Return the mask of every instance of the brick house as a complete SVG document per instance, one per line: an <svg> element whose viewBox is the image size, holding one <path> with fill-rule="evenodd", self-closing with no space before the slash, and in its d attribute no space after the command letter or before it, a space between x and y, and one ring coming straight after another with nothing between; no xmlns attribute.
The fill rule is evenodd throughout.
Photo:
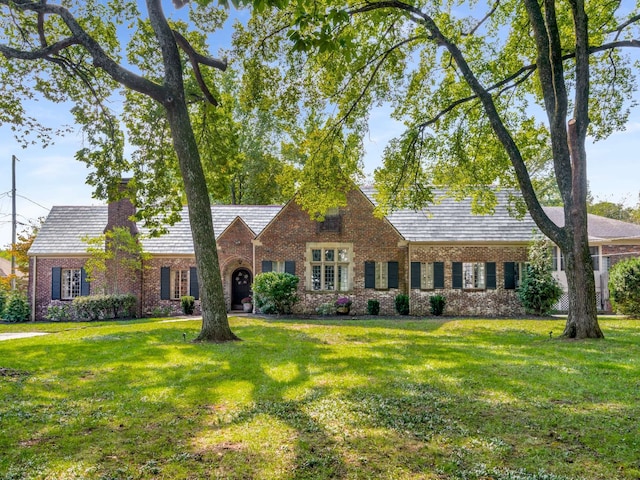
<svg viewBox="0 0 640 480"><path fill-rule="evenodd" d="M381 218L374 216L373 190L355 188L347 193L347 205L330 211L322 222L311 220L293 199L283 206L212 205L212 212L227 310L241 309L240 300L249 294L254 276L267 271L290 272L300 277L297 313L314 313L319 304L335 301L340 295L352 299L351 314L365 314L368 299L378 299L382 315L393 314L395 297L400 293L409 294L411 315L429 315L429 296L440 294L447 298L446 314L499 316L523 314L515 292L527 255L527 247L536 228L530 216L515 220L509 213L507 192L498 193L498 203L494 215L478 216L472 214L470 201L444 198L424 211L400 210ZM98 236L113 226L126 226L135 234L139 228L128 219L134 211L130 201L124 200L105 206L53 207L30 250L30 276L29 295L34 319L43 319L50 301L65 301L100 290L100 281L88 284L83 266L87 259L85 238ZM180 296L190 294L198 298L198 281L188 216L185 208L181 220L160 237L148 238L140 228L143 249L152 256L138 275L121 281L120 285L139 299L138 315L149 315L160 307L180 312ZM630 255L640 255L640 226L617 222L615 236L599 236L596 240L598 262L615 252ZM590 228L597 221L590 217Z"/></svg>

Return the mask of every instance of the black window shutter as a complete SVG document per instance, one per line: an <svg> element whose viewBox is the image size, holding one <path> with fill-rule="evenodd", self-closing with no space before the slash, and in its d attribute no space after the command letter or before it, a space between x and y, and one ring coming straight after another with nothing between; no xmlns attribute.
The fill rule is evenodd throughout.
<svg viewBox="0 0 640 480"><path fill-rule="evenodd" d="M485 267L486 275L486 289L496 289L496 262L487 262Z"/></svg>
<svg viewBox="0 0 640 480"><path fill-rule="evenodd" d="M452 267L452 287L455 289L462 289L462 262L453 262Z"/></svg>
<svg viewBox="0 0 640 480"><path fill-rule="evenodd" d="M434 274L434 289L444 289L444 262L434 262L434 266L433 270Z"/></svg>
<svg viewBox="0 0 640 480"><path fill-rule="evenodd" d="M375 262L365 262L365 288L375 288Z"/></svg>
<svg viewBox="0 0 640 480"><path fill-rule="evenodd" d="M51 300L61 300L61 271L62 271L61 267L52 267L51 288Z"/></svg>
<svg viewBox="0 0 640 480"><path fill-rule="evenodd" d="M399 263L396 261L392 261L387 263L388 272L388 288L399 288Z"/></svg>
<svg viewBox="0 0 640 480"><path fill-rule="evenodd" d="M411 289L421 289L421 262L411 262Z"/></svg>
<svg viewBox="0 0 640 480"><path fill-rule="evenodd" d="M515 289L516 285L515 272L515 262L504 262L504 289Z"/></svg>
<svg viewBox="0 0 640 480"><path fill-rule="evenodd" d="M190 295L194 297L197 301L199 298L199 286L197 272L197 267L190 267L190 274L189 283Z"/></svg>
<svg viewBox="0 0 640 480"><path fill-rule="evenodd" d="M295 275L295 261L285 261L285 273L289 273L290 274Z"/></svg>
<svg viewBox="0 0 640 480"><path fill-rule="evenodd" d="M86 271L83 267L81 270L81 282L80 295L82 296L86 296L90 295L90 284L87 280L87 273Z"/></svg>
<svg viewBox="0 0 640 480"><path fill-rule="evenodd" d="M262 273L271 272L272 270L272 262L267 260L263 260L262 263Z"/></svg>
<svg viewBox="0 0 640 480"><path fill-rule="evenodd" d="M161 300L170 300L170 267L161 267L160 272L160 296Z"/></svg>

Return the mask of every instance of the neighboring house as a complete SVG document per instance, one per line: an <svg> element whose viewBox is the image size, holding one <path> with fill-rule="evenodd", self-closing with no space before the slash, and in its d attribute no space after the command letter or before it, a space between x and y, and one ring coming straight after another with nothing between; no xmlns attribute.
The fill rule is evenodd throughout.
<svg viewBox="0 0 640 480"><path fill-rule="evenodd" d="M588 225L589 241L595 278L597 305L600 310L609 310L608 271L615 263L626 258L635 257L640 257L640 225L588 214ZM553 274L566 292L567 282L563 258L558 247L554 247L553 256ZM553 222L560 226L564 226L564 216L562 207L545 207L545 211ZM568 298L565 293L557 306L558 310L568 310Z"/></svg>
<svg viewBox="0 0 640 480"><path fill-rule="evenodd" d="M471 202L445 198L424 211L400 210L380 219L374 215L373 190L353 188L347 195L347 206L330 210L322 223L312 220L293 199L283 206L213 206L212 211L226 304L229 310L241 309L241 299L248 295L255 275L269 271L289 272L299 277L299 301L295 313L313 313L319 305L347 295L352 301L351 314L365 314L368 299L379 299L382 315L394 314L396 295L409 294L412 315L429 315L429 296L440 294L447 298L446 313L450 315L470 315L499 316L523 314L515 292L527 256L527 247L536 228L529 215L519 220L509 215L507 192L498 193L498 204L493 215L478 216L471 213ZM123 200L106 206L84 207L54 207L39 232L29 252L31 273L29 291L35 319L44 318L50 301L67 301L101 288L87 283L83 267L87 258L85 238L99 236L108 226L125 225L135 234L139 228L127 219L135 212L129 201ZM180 297L189 294L198 297L198 283L191 233L185 208L182 221L169 228L169 233L157 238L142 238L143 247L151 256L140 274L122 285L139 298L138 315L146 315L161 307L169 307L177 313L180 309ZM622 253L637 249L640 237L640 225L633 232L598 243L598 255L604 255L616 248ZM632 237L630 244L623 239Z"/></svg>
<svg viewBox="0 0 640 480"><path fill-rule="evenodd" d="M0 278L8 279L11 275L12 267L11 268L12 262L4 258L0 258ZM16 278L18 285L22 285L27 282L25 282L25 276L16 266L15 271Z"/></svg>

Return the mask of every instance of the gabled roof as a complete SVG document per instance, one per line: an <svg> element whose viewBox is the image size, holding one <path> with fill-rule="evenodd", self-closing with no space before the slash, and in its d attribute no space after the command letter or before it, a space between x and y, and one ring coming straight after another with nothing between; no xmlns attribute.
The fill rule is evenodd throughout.
<svg viewBox="0 0 640 480"><path fill-rule="evenodd" d="M217 239L237 217L241 218L248 227L257 235L261 232L264 227L272 220L282 207L275 205L259 206L249 205L213 205L212 210L212 215L214 230ZM170 227L167 234L154 238L147 238L143 240L144 251L154 254L194 254L194 249L188 215L188 210L185 206L181 213L181 221Z"/></svg>
<svg viewBox="0 0 640 480"><path fill-rule="evenodd" d="M102 234L107 223L108 206L57 206L52 208L29 251L29 255L54 255L58 254L71 255L79 255L86 254L87 244L81 240L86 237L97 237ZM214 205L211 210L216 238L239 216L253 232L257 235L282 207L276 206L229 205ZM186 206L181 213L182 220L168 228L168 233L159 237L142 239L144 250L153 254L178 254L193 255L194 249ZM147 233L144 228L139 228L142 234Z"/></svg>
<svg viewBox="0 0 640 480"><path fill-rule="evenodd" d="M611 241L624 239L640 241L640 225L635 224L590 214L588 214L588 227L589 239L594 242L601 241ZM545 212L554 223L559 226L564 226L564 213L562 207L544 207Z"/></svg>
<svg viewBox="0 0 640 480"><path fill-rule="evenodd" d="M510 215L508 208L508 201L509 191L496 192L498 204L493 215L474 215L471 211L471 199L464 199L459 201L445 196L441 193L436 193L436 202L427 208L418 210L402 209L390 213L387 217L405 239L414 242L470 242L499 243L506 242L511 243L530 242L534 231L537 227L529 215L525 215L521 220ZM364 188L363 192L375 203L374 188Z"/></svg>

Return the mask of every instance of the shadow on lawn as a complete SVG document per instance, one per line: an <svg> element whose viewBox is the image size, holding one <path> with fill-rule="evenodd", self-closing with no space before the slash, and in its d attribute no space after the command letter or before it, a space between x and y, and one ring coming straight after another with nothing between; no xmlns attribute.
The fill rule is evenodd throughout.
<svg viewBox="0 0 640 480"><path fill-rule="evenodd" d="M492 463L517 469L527 454L548 455L552 459L569 451L573 461L588 460L601 447L594 441L609 412L577 405L611 401L595 397L600 387L589 380L595 376L604 382L625 381L625 366L615 366L611 358L622 353L620 345L571 365L571 369L559 375L573 347L542 341L535 336L524 346L516 331L503 336L485 331L452 332L444 337L430 335L447 322L373 322L371 324L244 320L233 329L245 341L225 345L193 344L182 341L183 332L193 338L200 327L194 324L130 327L66 340L61 334L16 346L14 368L24 368L34 374L29 381L15 382L6 390L10 401L0 408L3 420L20 425L23 431L1 444L10 444L9 462L21 469L26 478L60 458L94 466L95 478L135 477L151 478L160 474L167 477L189 470L196 477L265 478L265 470L281 478L354 478L359 471L364 477L390 476L393 469L414 473L435 469L470 469L488 458ZM633 419L640 412L622 402L615 413L621 419ZM618 448L632 448L631 440L625 440L625 424L621 424ZM637 439L639 433L626 431L627 438ZM531 452L523 451L518 442L528 444ZM532 359L544 359L544 363L532 363ZM477 337L471 346L468 335ZM546 356L533 355L540 349Z"/></svg>

